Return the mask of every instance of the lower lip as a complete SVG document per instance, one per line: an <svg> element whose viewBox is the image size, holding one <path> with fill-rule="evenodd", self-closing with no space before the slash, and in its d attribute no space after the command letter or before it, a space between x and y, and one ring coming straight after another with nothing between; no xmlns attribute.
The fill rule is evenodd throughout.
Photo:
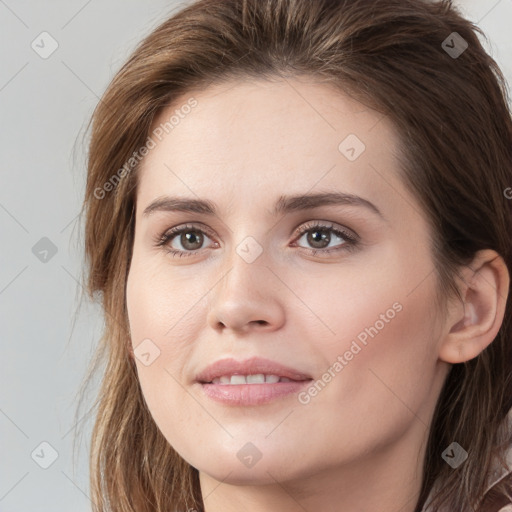
<svg viewBox="0 0 512 512"><path fill-rule="evenodd" d="M310 383L311 380L258 384L239 384L235 385L223 384L201 383L201 386L206 396L213 400L227 405L242 406L261 405L286 396L298 393Z"/></svg>

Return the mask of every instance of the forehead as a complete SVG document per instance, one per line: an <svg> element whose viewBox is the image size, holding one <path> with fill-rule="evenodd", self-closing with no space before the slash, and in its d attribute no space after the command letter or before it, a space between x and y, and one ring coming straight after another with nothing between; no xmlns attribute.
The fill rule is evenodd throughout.
<svg viewBox="0 0 512 512"><path fill-rule="evenodd" d="M154 121L150 135L155 144L142 162L139 179L138 210L151 200L164 194L207 197L217 203L226 202L240 206L257 203L270 209L274 198L284 193L292 195L319 189L330 189L371 197L374 203L389 203L382 210L395 209L397 214L407 206L402 197L407 194L398 177L395 153L398 139L393 127L386 117L327 85L290 79L270 81L240 81L225 83L182 95L163 111ZM397 197L380 198L384 186L384 195Z"/></svg>

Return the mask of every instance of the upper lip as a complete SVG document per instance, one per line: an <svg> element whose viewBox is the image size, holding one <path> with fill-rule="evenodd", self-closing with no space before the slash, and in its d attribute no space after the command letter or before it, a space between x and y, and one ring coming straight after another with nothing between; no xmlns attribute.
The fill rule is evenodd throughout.
<svg viewBox="0 0 512 512"><path fill-rule="evenodd" d="M310 380L310 376L298 370L283 365L274 361L267 359L258 357L254 357L243 361L238 361L232 358L221 359L208 366L196 375L196 381L203 383L210 383L213 379L224 376L237 375L253 375L258 374L275 375L297 381Z"/></svg>

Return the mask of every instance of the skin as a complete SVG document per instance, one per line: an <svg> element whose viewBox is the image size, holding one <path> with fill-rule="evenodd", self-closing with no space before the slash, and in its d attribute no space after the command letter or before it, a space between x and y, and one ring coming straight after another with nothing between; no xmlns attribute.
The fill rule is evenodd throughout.
<svg viewBox="0 0 512 512"><path fill-rule="evenodd" d="M141 387L153 418L166 439L187 462L198 469L206 511L350 511L413 512L419 493L428 431L436 401L451 364L475 358L495 337L502 322L510 278L502 259L492 250L481 251L464 271L460 285L465 304L452 300L446 309L437 308L434 298L437 285L430 248L428 223L417 201L401 183L394 153L398 138L387 118L326 85L298 78L272 81L230 82L192 94L199 104L145 156L139 178L133 255L126 288L132 352L147 338L161 351L148 367L135 357ZM257 355L291 366L320 379L365 328L372 326L397 302L403 308L305 405L294 394L267 404L250 407L229 407L208 399L194 380L198 372L217 359L231 356L241 360ZM361 196L377 206L384 219L362 206L329 205L272 217L271 211L280 194L339 191ZM191 223L207 231L195 254L177 258L154 242L166 229ZM345 240L328 231L335 252L313 255L307 250L320 247L297 231L311 220L356 232L360 242L350 251ZM151 202L164 195L208 199L218 205L218 216L168 210L142 214ZM355 161L349 161L337 147L350 134L355 134L367 147ZM237 246L247 237L254 237L263 253L250 264L237 253ZM250 468L241 463L236 453L249 441L258 448L262 458ZM154 123L154 129L192 96L191 92L173 103ZM177 234L167 247L191 253Z"/></svg>

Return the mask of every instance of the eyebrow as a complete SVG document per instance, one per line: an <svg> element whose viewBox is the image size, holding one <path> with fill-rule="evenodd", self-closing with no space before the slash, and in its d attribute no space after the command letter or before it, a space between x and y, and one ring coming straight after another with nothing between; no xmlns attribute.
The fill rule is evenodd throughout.
<svg viewBox="0 0 512 512"><path fill-rule="evenodd" d="M368 200L353 194L338 192L329 192L325 193L313 193L289 196L279 196L271 213L274 217L284 213L306 210L328 205L347 205L363 207L385 220L384 216L378 208ZM214 216L218 216L218 210L215 204L208 200L189 198L164 196L156 199L147 206L143 212L143 216L148 216L156 211L174 211L189 212Z"/></svg>

